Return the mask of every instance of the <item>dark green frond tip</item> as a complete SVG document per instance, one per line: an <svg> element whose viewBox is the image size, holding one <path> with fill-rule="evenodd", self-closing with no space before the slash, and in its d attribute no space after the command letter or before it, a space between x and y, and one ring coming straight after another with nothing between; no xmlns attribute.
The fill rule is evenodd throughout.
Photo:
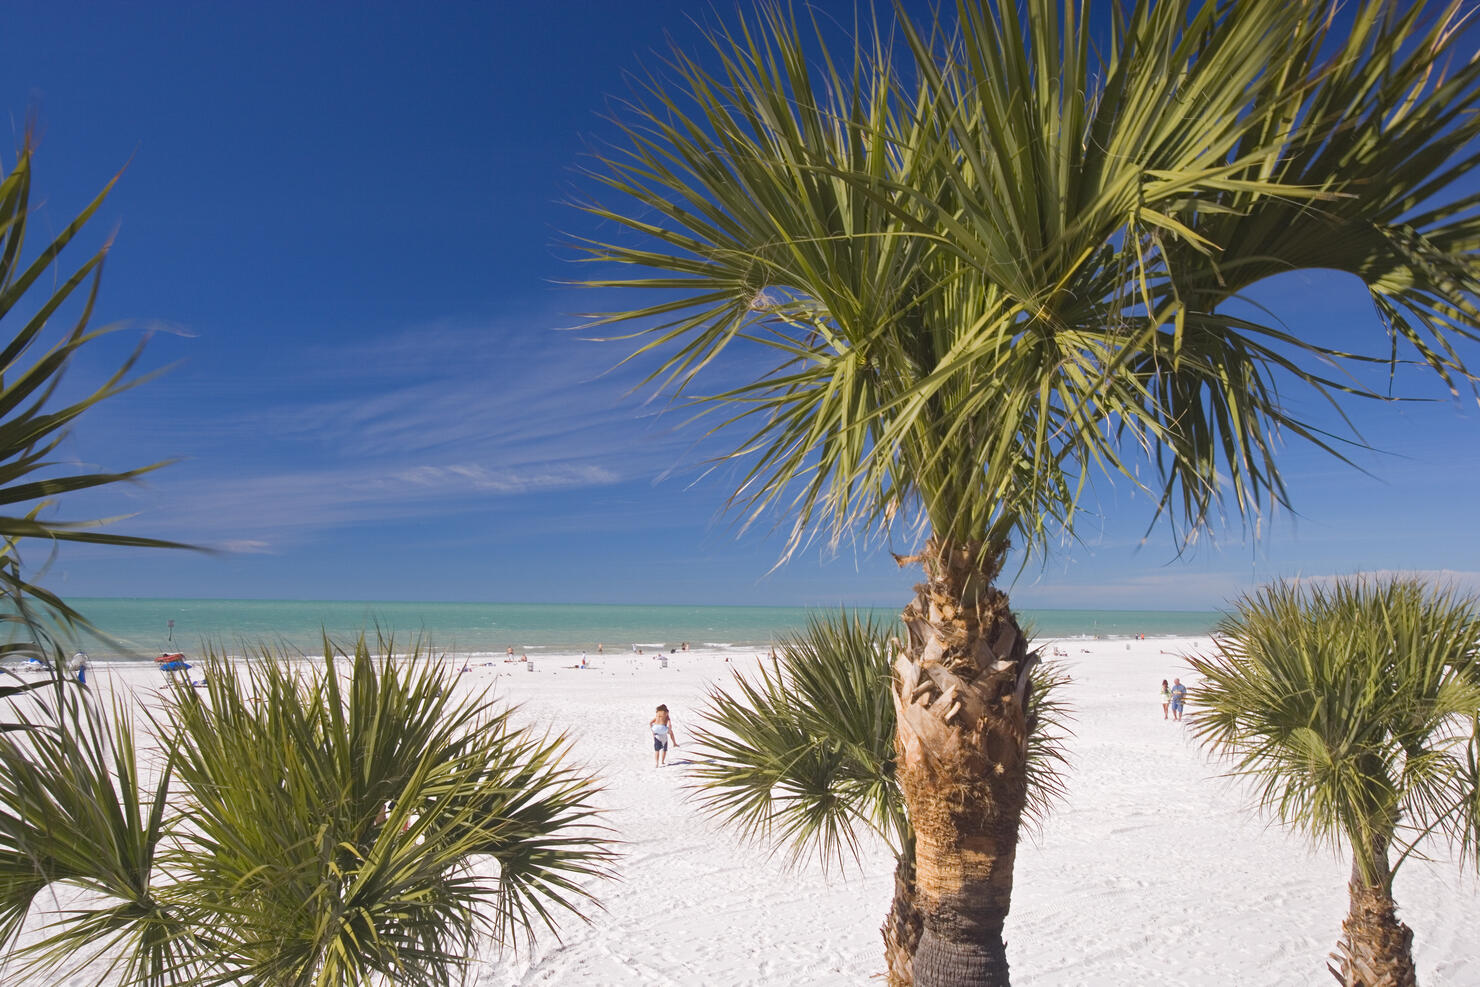
<svg viewBox="0 0 1480 987"><path fill-rule="evenodd" d="M133 373L142 353L141 343L108 378L89 393L61 402L58 396L62 378L81 352L107 331L90 329L107 243L67 274L58 272L62 254L92 218L112 188L114 179L33 258L22 256L29 220L33 151L28 137L9 171L0 172L0 364L0 620L46 655L88 622L75 609L22 574L21 548L31 542L43 557L65 541L133 547L190 548L179 543L100 530L108 519L56 519L49 514L77 491L131 481L166 464L162 462L122 471L80 470L57 452L76 421L90 409L154 376ZM71 300L79 306L75 321L56 332L51 318ZM53 285L51 295L37 297L37 282Z"/></svg>

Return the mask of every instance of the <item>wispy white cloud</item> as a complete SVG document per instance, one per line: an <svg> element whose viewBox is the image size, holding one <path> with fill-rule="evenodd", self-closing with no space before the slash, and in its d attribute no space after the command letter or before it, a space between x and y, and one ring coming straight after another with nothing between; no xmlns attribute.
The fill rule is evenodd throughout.
<svg viewBox="0 0 1480 987"><path fill-rule="evenodd" d="M1378 581L1393 579L1414 579L1445 588L1450 588L1463 593L1480 595L1480 572L1448 569L1377 569L1357 571L1349 573L1291 577L1288 582L1328 587L1334 585L1337 581L1363 578Z"/></svg>
<svg viewBox="0 0 1480 987"><path fill-rule="evenodd" d="M1246 570L1195 572L1173 566L1153 572L1120 572L1099 581L1056 582L1051 576L1019 580L1012 593L1014 603L1030 608L1191 609L1221 609L1231 604L1237 597L1274 578L1255 577ZM1414 578L1462 593L1480 596L1480 572L1448 569L1376 569L1337 574L1297 575L1286 577L1289 582L1329 587L1339 579L1362 577L1374 579Z"/></svg>
<svg viewBox="0 0 1480 987"><path fill-rule="evenodd" d="M225 478L208 477L173 486L149 511L140 514L129 527L137 532L168 531L176 538L218 545L237 551L266 552L290 532L298 537L313 529L454 513L467 510L474 499L584 488L616 482L616 475L598 466L554 464L529 469L495 472L479 466L428 464L386 473L372 466L353 466Z"/></svg>
<svg viewBox="0 0 1480 987"><path fill-rule="evenodd" d="M1015 603L1028 608L1092 608L1144 610L1195 609L1215 609L1249 587L1248 579L1229 572L1192 572L1171 568L1148 572L1119 572L1100 581L1059 582L1046 578L1032 581L1020 580L1012 594Z"/></svg>
<svg viewBox="0 0 1480 987"><path fill-rule="evenodd" d="M129 529L255 553L273 551L286 538L308 538L314 530L378 521L450 514L505 497L606 486L636 479L649 480L677 462L692 438L674 435L655 411L627 393L640 378L637 368L612 369L620 351L548 331L523 332L434 324L379 338L315 345L264 390L229 381L211 407L212 429L191 430L185 422L174 435L191 439L187 462L126 493L140 512Z"/></svg>
<svg viewBox="0 0 1480 987"><path fill-rule="evenodd" d="M253 539L237 539L227 541L218 546L221 550L235 554L271 554L272 550L271 544L265 541Z"/></svg>
<svg viewBox="0 0 1480 987"><path fill-rule="evenodd" d="M475 491L512 494L564 488L608 485L618 481L619 474L599 466L560 465L544 470L532 470L510 473L497 473L479 465L455 464L443 466L419 466L398 474L397 478L415 486L429 487L441 490L467 488Z"/></svg>

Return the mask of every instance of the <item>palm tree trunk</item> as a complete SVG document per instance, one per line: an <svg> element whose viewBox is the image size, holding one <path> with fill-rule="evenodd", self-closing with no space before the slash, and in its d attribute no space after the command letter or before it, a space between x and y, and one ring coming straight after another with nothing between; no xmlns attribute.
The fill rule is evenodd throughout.
<svg viewBox="0 0 1480 987"><path fill-rule="evenodd" d="M1391 874L1387 867L1386 841L1383 841L1375 875L1365 877L1355 860L1349 885L1350 904L1349 915L1343 923L1343 937L1332 957L1338 964L1327 968L1343 987L1416 987L1417 981L1412 955L1413 930L1397 919L1395 902L1391 895Z"/></svg>
<svg viewBox="0 0 1480 987"><path fill-rule="evenodd" d="M1027 690L1036 655L1030 655L1003 593L992 586L1007 547L972 543L954 544L932 537L921 557L927 577L902 617L910 635L907 648L895 661L894 699L898 714L898 776L916 838L916 882L923 928L913 966L915 987L996 987L1010 983L1002 932L1009 907L1019 826L1026 796Z"/></svg>
<svg viewBox="0 0 1480 987"><path fill-rule="evenodd" d="M889 913L881 930L885 945L887 980L889 987L913 987L913 964L923 926L923 920L916 904L917 891L916 886L913 841L897 857L894 895Z"/></svg>

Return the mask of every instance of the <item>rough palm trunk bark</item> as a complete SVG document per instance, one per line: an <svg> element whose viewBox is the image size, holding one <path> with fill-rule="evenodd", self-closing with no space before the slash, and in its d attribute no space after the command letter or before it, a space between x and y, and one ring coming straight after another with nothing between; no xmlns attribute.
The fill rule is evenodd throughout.
<svg viewBox="0 0 1480 987"><path fill-rule="evenodd" d="M1391 875L1387 867L1386 840L1377 854L1375 880L1364 876L1355 860L1349 885L1350 906L1348 915L1343 924L1343 936L1332 956L1337 964L1327 968L1344 987L1416 987L1417 981L1412 954L1413 932L1396 917L1396 904L1391 895Z"/></svg>
<svg viewBox="0 0 1480 987"><path fill-rule="evenodd" d="M881 930L885 945L887 980L889 987L913 987L913 962L924 922L916 905L916 887L913 843L902 851L897 863L895 877L895 889L890 911Z"/></svg>
<svg viewBox="0 0 1480 987"><path fill-rule="evenodd" d="M1019 826L1026 796L1026 746L1030 728L1026 714L1031 669L1036 660L1009 609L1007 596L993 586L1007 547L931 540L920 558L928 578L902 616L910 635L905 651L895 660L894 699L898 713L898 776L915 833L917 901L924 925L913 963L914 987L996 987L1010 983L1002 931L1009 907Z"/></svg>

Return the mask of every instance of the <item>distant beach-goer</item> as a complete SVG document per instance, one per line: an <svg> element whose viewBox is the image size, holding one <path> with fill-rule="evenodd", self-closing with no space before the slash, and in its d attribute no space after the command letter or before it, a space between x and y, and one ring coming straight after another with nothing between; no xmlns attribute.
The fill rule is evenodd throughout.
<svg viewBox="0 0 1480 987"><path fill-rule="evenodd" d="M1171 701L1170 688L1167 680L1163 679L1160 688L1160 701L1163 708L1164 720L1169 718L1169 710Z"/></svg>
<svg viewBox="0 0 1480 987"><path fill-rule="evenodd" d="M655 717L650 721L650 728L653 736L655 763L655 767L665 766L670 740L674 747L679 746L667 706L661 703L656 709Z"/></svg>
<svg viewBox="0 0 1480 987"><path fill-rule="evenodd" d="M1180 678L1175 678L1174 683L1170 690L1171 711L1175 721L1182 721L1187 687L1180 682Z"/></svg>

